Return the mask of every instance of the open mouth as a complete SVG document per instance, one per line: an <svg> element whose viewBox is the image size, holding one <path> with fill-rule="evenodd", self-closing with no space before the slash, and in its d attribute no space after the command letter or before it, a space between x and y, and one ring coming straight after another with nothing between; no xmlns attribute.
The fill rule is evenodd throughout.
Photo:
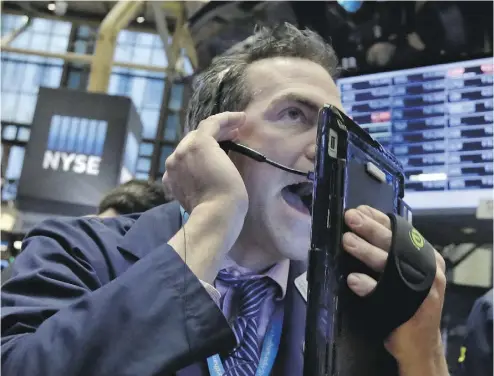
<svg viewBox="0 0 494 376"><path fill-rule="evenodd" d="M282 189L282 195L286 202L291 206L297 210L305 214L311 214L312 210L312 196L313 184L308 182L300 183L289 185Z"/></svg>

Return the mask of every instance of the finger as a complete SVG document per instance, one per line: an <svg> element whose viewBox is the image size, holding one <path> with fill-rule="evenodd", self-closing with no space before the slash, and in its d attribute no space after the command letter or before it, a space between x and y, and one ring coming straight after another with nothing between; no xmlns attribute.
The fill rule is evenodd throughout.
<svg viewBox="0 0 494 376"><path fill-rule="evenodd" d="M225 112L218 114L214 115L202 121L197 128L197 132L202 135L208 135L213 137L217 139L222 136L223 130L229 130L233 127L237 128L245 122L246 116L244 112Z"/></svg>
<svg viewBox="0 0 494 376"><path fill-rule="evenodd" d="M384 213L367 205L362 205L357 208L357 209L380 224L389 229L391 229L391 223L389 217Z"/></svg>
<svg viewBox="0 0 494 376"><path fill-rule="evenodd" d="M239 135L239 129L231 129L233 130L229 130L226 132L222 132L219 136L217 140L219 142L228 140L232 141L236 141L238 139Z"/></svg>
<svg viewBox="0 0 494 376"><path fill-rule="evenodd" d="M353 292L362 297L368 294L373 291L377 284L377 281L367 275L359 273L351 273L347 278L347 282L349 287Z"/></svg>
<svg viewBox="0 0 494 376"><path fill-rule="evenodd" d="M354 232L375 246L381 248L382 250L389 251L391 245L392 235L391 230L360 211L355 209L350 209L345 214L345 221L352 230Z"/></svg>
<svg viewBox="0 0 494 376"><path fill-rule="evenodd" d="M387 252L367 242L351 232L346 232L343 237L343 245L346 251L372 269L379 272L383 271L387 260L388 254Z"/></svg>

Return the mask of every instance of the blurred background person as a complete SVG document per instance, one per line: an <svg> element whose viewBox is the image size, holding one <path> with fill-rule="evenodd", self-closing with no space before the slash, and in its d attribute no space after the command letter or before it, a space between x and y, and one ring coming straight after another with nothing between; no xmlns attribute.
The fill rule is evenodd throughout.
<svg viewBox="0 0 494 376"><path fill-rule="evenodd" d="M493 375L493 288L484 295L476 300L468 318L466 326L467 330L463 345L460 350L458 374L458 376L489 376Z"/></svg>
<svg viewBox="0 0 494 376"><path fill-rule="evenodd" d="M102 199L99 205L97 217L104 218L143 212L160 205L165 204L173 200L170 192L160 183L151 182L142 180L130 180L111 191Z"/></svg>

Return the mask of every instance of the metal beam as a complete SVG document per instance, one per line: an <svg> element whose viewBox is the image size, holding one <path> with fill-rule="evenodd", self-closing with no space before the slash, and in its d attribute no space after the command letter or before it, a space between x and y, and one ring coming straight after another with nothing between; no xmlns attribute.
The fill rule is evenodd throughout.
<svg viewBox="0 0 494 376"><path fill-rule="evenodd" d="M62 16L57 16L57 15L39 11L34 9L32 11L15 9L9 6L8 9L3 9L4 14L10 14L23 16L27 14L31 17L39 18L57 21L69 22L81 26L87 26L96 27L100 25L103 19L104 18L90 14L86 14L82 13L76 14L69 9L66 15ZM131 31L151 33L155 33L154 23L146 22L139 24L134 22L126 28ZM18 2L19 5L24 3L22 2Z"/></svg>
<svg viewBox="0 0 494 376"><path fill-rule="evenodd" d="M27 16L25 16L25 22L18 28L14 30L9 34L5 36L1 39L1 43L0 45L2 49L7 46L11 44L15 39L16 38L30 26L32 22L31 18Z"/></svg>
<svg viewBox="0 0 494 376"><path fill-rule="evenodd" d="M182 3L180 3L181 7L181 11L177 14L176 25L174 33L172 39L172 45L170 51L170 57L168 62L168 66L175 70L177 61L179 56L182 38L183 32L183 27L186 21L186 14L185 5Z"/></svg>
<svg viewBox="0 0 494 376"><path fill-rule="evenodd" d="M10 52L14 53L38 56L60 59L69 62L73 62L85 64L91 64L93 61L94 55L81 54L70 52L62 53L64 54L37 50L30 50L17 48L9 46L5 46L7 47L2 48L2 52ZM156 72L168 72L168 68L159 66L138 64L123 62L112 62L113 66Z"/></svg>
<svg viewBox="0 0 494 376"><path fill-rule="evenodd" d="M154 140L153 148L153 152L151 158L151 162L149 176L150 181L155 181L160 169L160 160L162 149L161 139L163 141L166 126L166 122L168 117L169 111L168 106L171 95L173 80L168 76L167 76L164 83L164 89L160 111L156 136Z"/></svg>
<svg viewBox="0 0 494 376"><path fill-rule="evenodd" d="M136 16L142 6L143 1L126 1L120 0L107 15L101 24L99 29L94 52L94 57L91 63L91 69L88 87L88 91L93 92L106 92L108 87L117 37L121 29L126 27L130 21Z"/></svg>
<svg viewBox="0 0 494 376"><path fill-rule="evenodd" d="M186 4L188 3L180 2L165 1L160 4L159 2L151 2L157 30L163 42L168 63L171 70L176 69L176 63L179 56L179 50L172 51L172 49L168 43L169 34L165 16L165 11L168 12L169 16L174 16L176 19L176 24L174 34L172 41L179 48L184 47L194 69L198 67L198 61L197 54L190 32L186 23L187 11Z"/></svg>
<svg viewBox="0 0 494 376"><path fill-rule="evenodd" d="M184 6L182 1L166 1L166 0L160 3L162 8L166 13L171 14L176 17L180 16L179 15L182 11L183 6Z"/></svg>
<svg viewBox="0 0 494 376"><path fill-rule="evenodd" d="M168 26L166 20L165 13L162 7L159 2L151 1L149 3L153 11L153 15L155 20L156 29L162 41L164 50L168 62L170 58L169 35L168 30ZM171 68L174 69L174 67Z"/></svg>
<svg viewBox="0 0 494 376"><path fill-rule="evenodd" d="M187 55L189 58L193 68L196 69L198 68L198 62L197 51L194 44L188 25L189 24L184 24L183 29L184 27L182 38L183 47L185 48Z"/></svg>

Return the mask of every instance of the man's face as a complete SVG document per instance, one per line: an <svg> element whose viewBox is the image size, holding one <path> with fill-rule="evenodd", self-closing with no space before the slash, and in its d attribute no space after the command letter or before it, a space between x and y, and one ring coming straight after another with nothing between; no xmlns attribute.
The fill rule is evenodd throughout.
<svg viewBox="0 0 494 376"><path fill-rule="evenodd" d="M342 108L338 91L334 81L322 66L308 60L295 58L271 58L252 63L247 70L247 81L252 94L252 100L246 109L246 122L240 132L240 142L264 154L269 158L282 164L303 171L312 170L315 156L316 131L318 110L326 103ZM308 181L302 177L281 170L264 163L260 163L231 152L231 157L243 177L249 197L249 211L239 241L246 248L252 247L261 248L275 261L285 257L296 260L306 259L309 247L311 219L309 211L303 204L299 196L290 185Z"/></svg>

